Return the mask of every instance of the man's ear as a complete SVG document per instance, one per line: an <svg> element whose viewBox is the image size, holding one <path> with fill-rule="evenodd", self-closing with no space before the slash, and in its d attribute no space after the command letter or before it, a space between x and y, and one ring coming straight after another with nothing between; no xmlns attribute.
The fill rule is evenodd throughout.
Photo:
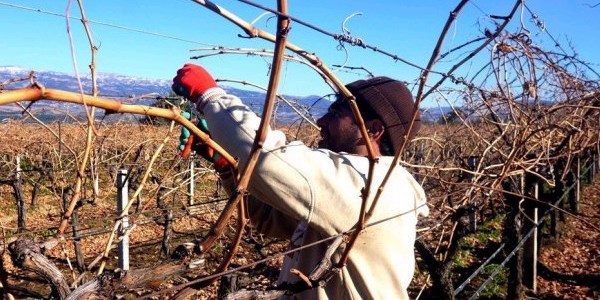
<svg viewBox="0 0 600 300"><path fill-rule="evenodd" d="M385 131L385 129L384 125L382 121L378 119L373 119L366 123L367 129L370 134L369 138L374 141L380 142L379 141L382 137Z"/></svg>

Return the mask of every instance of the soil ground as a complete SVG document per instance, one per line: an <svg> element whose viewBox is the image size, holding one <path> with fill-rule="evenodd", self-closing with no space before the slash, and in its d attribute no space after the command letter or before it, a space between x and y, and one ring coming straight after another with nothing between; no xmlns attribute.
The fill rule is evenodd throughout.
<svg viewBox="0 0 600 300"><path fill-rule="evenodd" d="M540 269L538 279L538 290L536 294L528 293L530 299L600 299L600 176L593 184L584 188L580 203L580 213L576 216L567 216L557 239L546 239L540 254ZM159 253L163 227L153 221L155 217L163 216L164 212L151 205L146 211L138 216L140 225L131 233L131 244L135 267L146 267L161 260ZM41 239L55 234L54 227L62 217L60 198L47 188L42 188L37 204L28 208L28 233ZM0 154L12 153L25 147L30 151L28 159L33 160L52 159L51 154L44 158L40 153L60 153L61 150L42 152L47 146L43 136L48 132L18 125L18 130L3 124L0 128L0 138L11 143L0 143ZM113 192L104 192L94 205L84 205L80 210L80 221L83 229L112 228L114 207ZM286 243L264 240L259 236L251 235L243 240L241 249L232 262L232 268L274 255L285 249ZM184 215L176 219L173 228L177 234L172 241L171 247L181 242L200 238L217 217L219 209L210 212L192 216ZM280 260L272 260L246 271L242 276L251 280L247 285L245 281L241 286L262 288L271 285L277 275ZM129 133L122 135L107 135L105 142L107 149L121 149L116 146L109 147L109 143L128 145L127 141L143 141L155 135L162 137L167 129L161 128L164 132L156 133L157 129L138 126L127 128L120 126ZM0 190L0 225L5 232L16 229L16 210L10 185L1 185ZM105 247L108 233L97 233L83 239L82 250L88 265ZM67 243L64 248L49 254L68 275L69 271L64 256L73 257L73 243ZM49 292L45 283L31 281L29 277L9 276L8 281L14 285L29 287L28 283L37 287L43 285L47 289L35 289L46 296ZM70 144L83 145L80 134L69 132L63 128L64 140L75 140ZM202 290L200 298L216 298L218 283ZM186 198L179 194L179 200L174 196L169 198L168 206L176 210ZM173 140L164 148L173 150L164 157L174 157L177 141ZM7 252L3 251L4 268L11 270ZM10 154L0 160L0 166L9 165ZM153 151L147 147L140 157L150 157ZM55 182L60 183L71 179L56 176ZM29 177L35 181L40 176L32 172ZM31 189L31 180L26 189L29 200ZM216 245L221 247L229 242L225 239ZM219 257L209 257L208 261L218 261ZM152 204L153 197L143 198ZM215 246L214 253L223 252ZM215 269L211 264L207 269ZM212 191L211 186L205 189ZM112 187L112 183L104 185Z"/></svg>
<svg viewBox="0 0 600 300"><path fill-rule="evenodd" d="M561 229L559 238L551 241L542 247L539 259L541 265L538 271L538 288L537 295L531 298L544 299L600 299L600 179L597 175L595 182L584 188L580 200L579 214L575 216L566 216L566 221Z"/></svg>

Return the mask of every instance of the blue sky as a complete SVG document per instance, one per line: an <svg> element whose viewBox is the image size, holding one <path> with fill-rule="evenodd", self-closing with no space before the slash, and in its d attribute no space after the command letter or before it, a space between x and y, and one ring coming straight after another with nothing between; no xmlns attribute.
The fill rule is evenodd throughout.
<svg viewBox="0 0 600 300"><path fill-rule="evenodd" d="M240 29L214 13L189 0L158 1L154 0L117 0L87 1L83 3L88 20L114 25L90 24L95 44L99 47L97 54L97 71L160 79L171 79L179 67L195 54L190 49L215 46L242 48L272 49L272 44L258 39L239 38ZM354 13L363 13L350 19L346 24L351 34L374 46L422 66L426 65L448 14L459 1L425 0L416 1L346 0L311 1L307 0L289 0L289 11L291 15L332 33L340 33L343 20ZM0 0L0 25L3 30L0 46L0 66L12 65L38 70L49 70L74 73L74 69L65 18L47 13L65 14L68 1L28 0ZM600 5L594 7L600 0L533 0L524 2L543 20L547 32L556 37L563 47L574 46L581 59L596 64L600 63L600 41L597 37L597 30L600 26ZM304 49L317 55L328 65L339 64L366 68L377 75L384 75L411 82L419 76L417 69L362 48L347 46L348 54L338 48L338 41L296 23L292 25L289 40ZM445 50L482 35L483 28L491 26L489 15L506 15L515 2L479 0L470 2L459 16L444 45ZM265 86L268 81L268 65L271 59L242 55L221 55L194 61L207 67L215 77L251 81ZM289 62L283 70L280 90L286 94L304 95L315 94L324 95L331 91L308 67ZM89 72L90 48L80 22L72 18L70 22L79 72ZM213 1L248 21L254 20L262 11L235 0ZM522 20L524 25L531 30L534 41L551 49L553 44L545 33L539 31L531 20L530 14L525 11ZM274 32L277 22L271 15L260 18L256 24L261 29ZM365 72L339 72L339 76L345 83L365 77ZM112 26L131 28L173 37L168 38L117 28ZM79 17L77 2L73 0L70 11L72 16ZM276 7L276 1L255 0L263 6ZM434 66L436 70L445 71L453 62ZM510 26L520 26L518 17ZM37 12L11 5L39 10Z"/></svg>

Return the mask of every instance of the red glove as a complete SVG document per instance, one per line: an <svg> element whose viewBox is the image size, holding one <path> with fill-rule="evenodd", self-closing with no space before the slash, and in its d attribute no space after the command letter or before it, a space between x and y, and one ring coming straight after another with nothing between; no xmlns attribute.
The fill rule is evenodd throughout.
<svg viewBox="0 0 600 300"><path fill-rule="evenodd" d="M186 98L195 103L199 101L201 96L209 89L218 86L212 77L203 67L193 64L185 64L182 68L177 71L177 74L174 78L172 88L175 93Z"/></svg>

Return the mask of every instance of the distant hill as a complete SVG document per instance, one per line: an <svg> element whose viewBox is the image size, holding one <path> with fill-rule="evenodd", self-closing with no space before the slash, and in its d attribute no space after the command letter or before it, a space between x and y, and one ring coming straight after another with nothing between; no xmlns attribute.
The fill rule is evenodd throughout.
<svg viewBox="0 0 600 300"><path fill-rule="evenodd" d="M168 96L171 91L172 80L149 79L140 77L133 77L107 73L98 73L96 80L100 97L113 98L131 104L151 105L155 103L158 97ZM79 92L79 85L75 76L64 73L49 71L34 71L36 81L49 88L58 89L75 92ZM67 112L79 116L83 115L83 107L79 105L52 101L40 101L34 105L35 111L42 114L47 119L52 119L52 115L59 119ZM14 89L29 86L29 80L13 82L12 81L29 77L31 70L19 67L9 66L0 66L0 84L10 82L3 88L8 89ZM322 99L318 96L299 97L295 96L285 96L291 103L297 103L296 108L302 111L309 110L311 115L318 116L325 112L329 104L327 100ZM240 89L224 85L219 85L230 94L234 94L243 99L246 104L258 113L262 112L262 107L266 94L265 92ZM20 116L21 110L18 106L0 106L0 119ZM294 117L294 112L287 104L280 104L278 108L278 118L281 122ZM92 84L90 74L82 74L80 78L83 91L90 94ZM148 96L143 98L136 98L146 94Z"/></svg>
<svg viewBox="0 0 600 300"><path fill-rule="evenodd" d="M168 96L171 91L172 80L151 79L107 73L97 73L97 84L100 96L108 98L113 98L131 104L151 105L155 103L158 97ZM69 121L64 117L68 114L83 117L83 107L79 105L53 101L40 101L33 106L37 116L47 121L63 119ZM75 92L79 92L79 85L75 76L64 73L49 71L34 71L36 81L49 88L58 89ZM318 96L312 96L302 97L290 95L285 95L286 99L295 104L297 110L306 111L316 119L325 113L330 102ZM0 66L0 84L12 82L4 86L4 89L14 89L29 86L29 80L13 82L13 80L29 78L31 70L25 68L10 66ZM224 85L219 85L226 91L243 99L245 103L260 115L266 94L261 91L255 91L236 88ZM291 122L297 119L297 114L287 104L281 103L277 108L277 121L282 122ZM422 110L422 121L436 121L440 119L441 115L449 112L450 108L431 108ZM0 106L0 121L7 118L20 118L22 109L14 105ZM89 94L92 86L90 74L81 74L81 84L84 92ZM113 115L109 118L124 120L135 120L135 116ZM148 97L136 98L146 94Z"/></svg>

